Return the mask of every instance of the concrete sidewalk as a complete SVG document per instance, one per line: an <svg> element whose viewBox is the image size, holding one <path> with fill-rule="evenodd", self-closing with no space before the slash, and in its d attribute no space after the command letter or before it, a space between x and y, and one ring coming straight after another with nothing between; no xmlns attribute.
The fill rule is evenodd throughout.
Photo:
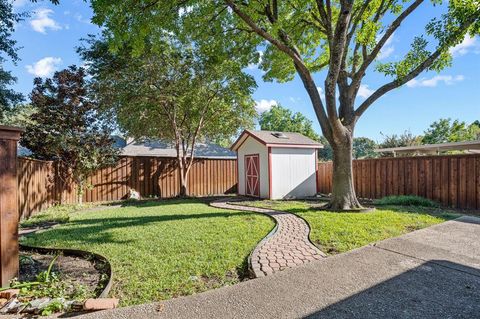
<svg viewBox="0 0 480 319"><path fill-rule="evenodd" d="M480 218L463 217L457 219L352 251L277 273L273 275L187 297L174 299L160 303L136 306L89 314L81 318L276 318L296 318L300 317L321 318L480 318Z"/></svg>

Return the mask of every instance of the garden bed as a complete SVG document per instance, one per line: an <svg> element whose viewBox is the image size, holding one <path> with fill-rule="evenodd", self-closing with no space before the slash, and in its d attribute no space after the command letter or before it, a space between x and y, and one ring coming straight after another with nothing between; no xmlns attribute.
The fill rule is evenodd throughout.
<svg viewBox="0 0 480 319"><path fill-rule="evenodd" d="M57 312L78 311L83 310L85 301L99 296L107 292L111 274L109 264L104 258L81 251L67 251L28 247L23 247L20 252L20 260L19 277L11 281L11 289L2 290L0 301L0 313L7 314L18 314L49 315Z"/></svg>

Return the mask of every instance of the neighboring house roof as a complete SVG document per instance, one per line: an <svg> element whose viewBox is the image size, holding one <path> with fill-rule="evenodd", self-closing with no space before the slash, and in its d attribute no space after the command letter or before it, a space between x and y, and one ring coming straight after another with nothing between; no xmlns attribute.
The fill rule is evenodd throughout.
<svg viewBox="0 0 480 319"><path fill-rule="evenodd" d="M125 147L122 148L121 155L128 156L142 156L165 157L176 157L177 155L174 146L170 143L155 140L137 141L129 139L126 143ZM194 153L194 156L198 158L236 158L236 154L228 149L212 143L197 143Z"/></svg>
<svg viewBox="0 0 480 319"><path fill-rule="evenodd" d="M475 141L453 142L449 143L431 144L401 147L388 148L378 149L373 150L378 153L391 153L398 154L409 153L432 154L437 154L443 151L468 151L472 153L480 153L480 139Z"/></svg>
<svg viewBox="0 0 480 319"><path fill-rule="evenodd" d="M232 150L236 151L243 143L248 137L252 137L261 143L269 147L306 148L323 148L322 144L307 137L301 134L292 132L286 132L264 131L245 130L231 147Z"/></svg>

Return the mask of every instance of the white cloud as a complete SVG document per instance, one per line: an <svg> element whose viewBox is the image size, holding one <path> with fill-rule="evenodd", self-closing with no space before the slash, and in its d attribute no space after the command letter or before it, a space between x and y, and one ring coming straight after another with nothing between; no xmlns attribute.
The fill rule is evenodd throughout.
<svg viewBox="0 0 480 319"><path fill-rule="evenodd" d="M430 78L413 79L405 84L409 87L435 87L441 82L442 82L447 85L451 85L457 82L463 81L465 76L461 75L454 76L448 75L437 75L431 78Z"/></svg>
<svg viewBox="0 0 480 319"><path fill-rule="evenodd" d="M387 58L392 55L393 51L394 53L395 48L393 44L394 34L392 34L387 40L382 48L379 53L377 57L378 60L381 60ZM377 40L378 42L382 36L383 38L383 33L381 36L380 34Z"/></svg>
<svg viewBox="0 0 480 319"><path fill-rule="evenodd" d="M325 95L324 91L322 87L317 87L317 89L320 95L321 99L325 99Z"/></svg>
<svg viewBox="0 0 480 319"><path fill-rule="evenodd" d="M462 42L457 45L454 47L450 48L450 53L455 56L459 56L467 54L470 50L476 47L477 47L477 37L473 37L473 38L469 35L467 34Z"/></svg>
<svg viewBox="0 0 480 319"><path fill-rule="evenodd" d="M26 68L28 72L38 77L48 77L52 75L57 69L60 64L62 63L62 59L57 57L46 57L38 61L33 65L27 65Z"/></svg>
<svg viewBox="0 0 480 319"><path fill-rule="evenodd" d="M255 107L258 113L260 114L271 109L274 106L278 105L278 102L275 100L267 100L263 99L259 101L256 101L256 105Z"/></svg>
<svg viewBox="0 0 480 319"><path fill-rule="evenodd" d="M290 102L295 103L295 104L301 101L301 99L297 97L289 97Z"/></svg>
<svg viewBox="0 0 480 319"><path fill-rule="evenodd" d="M91 24L91 20L87 18L85 18L80 14L76 13L78 14L74 14L76 15L74 16L76 20L82 23L89 24Z"/></svg>
<svg viewBox="0 0 480 319"><path fill-rule="evenodd" d="M47 29L55 30L59 30L63 28L54 20L49 16L54 12L54 11L50 9L43 8L36 11L34 17L30 22L30 24L35 31L38 32L45 34Z"/></svg>
<svg viewBox="0 0 480 319"><path fill-rule="evenodd" d="M14 0L13 3L13 7L14 7L18 8L23 6L29 2L29 0Z"/></svg>
<svg viewBox="0 0 480 319"><path fill-rule="evenodd" d="M369 86L365 84L361 84L358 91L357 95L361 97L362 98L366 99L367 98L374 93L374 90L369 89Z"/></svg>

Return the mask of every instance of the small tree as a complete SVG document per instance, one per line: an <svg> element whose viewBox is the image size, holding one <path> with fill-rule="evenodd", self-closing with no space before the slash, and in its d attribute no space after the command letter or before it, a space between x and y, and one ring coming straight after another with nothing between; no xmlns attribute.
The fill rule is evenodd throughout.
<svg viewBox="0 0 480 319"><path fill-rule="evenodd" d="M321 137L313 130L312 121L299 112L294 113L290 110L280 105L275 105L269 110L261 114L259 120L259 124L262 130L293 132L302 134L314 140L319 141Z"/></svg>
<svg viewBox="0 0 480 319"><path fill-rule="evenodd" d="M85 76L85 69L72 66L67 69L55 73L53 78L44 80L37 77L34 81L35 86L30 96L32 106L38 111L31 115L31 123L27 125L25 132L22 136L21 144L31 150L36 158L44 160L57 160L62 169L61 174L64 184L72 178L76 183L77 189L77 202L82 205L82 199L88 176L99 168L114 163L118 151L113 146L111 135L113 128L104 116L97 112L98 104L89 98Z"/></svg>
<svg viewBox="0 0 480 319"><path fill-rule="evenodd" d="M232 60L205 57L193 47L183 44L169 38L165 38L161 43L156 43L157 47L152 47L132 59L130 49L123 47L112 53L105 42L90 40L90 47L79 50L84 59L88 61L95 84L95 91L103 108L115 116L120 126L127 134L139 139L157 139L172 142L175 146L180 177L180 196L187 196L188 175L194 161L196 144L200 141L219 140L229 138L238 133L241 128L252 127L255 115L254 102L251 97L255 84L253 78L243 73L240 66Z"/></svg>

